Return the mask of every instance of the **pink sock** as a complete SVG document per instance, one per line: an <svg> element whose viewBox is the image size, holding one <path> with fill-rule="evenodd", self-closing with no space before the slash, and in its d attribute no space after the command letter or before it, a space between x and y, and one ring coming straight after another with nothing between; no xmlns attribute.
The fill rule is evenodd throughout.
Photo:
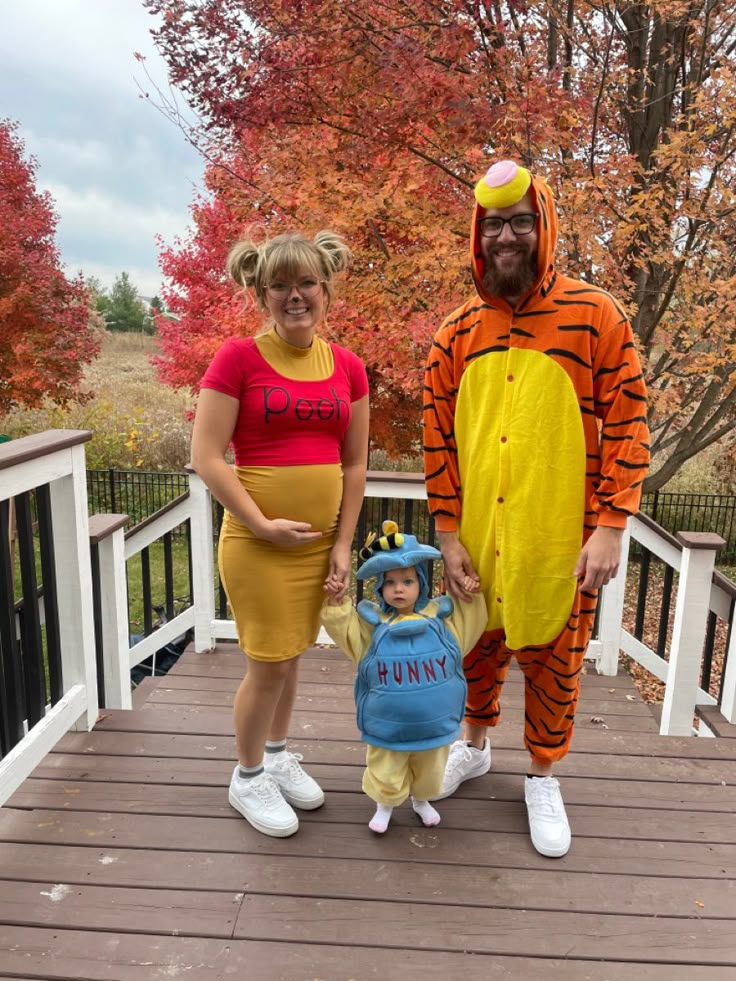
<svg viewBox="0 0 736 981"><path fill-rule="evenodd" d="M442 819L437 811L428 801L419 801L412 798L412 806L414 810L420 817L424 825L428 827L432 827L438 825Z"/></svg>
<svg viewBox="0 0 736 981"><path fill-rule="evenodd" d="M384 833L387 829L392 815L393 807L378 804L374 815L369 824L369 828L376 833Z"/></svg>

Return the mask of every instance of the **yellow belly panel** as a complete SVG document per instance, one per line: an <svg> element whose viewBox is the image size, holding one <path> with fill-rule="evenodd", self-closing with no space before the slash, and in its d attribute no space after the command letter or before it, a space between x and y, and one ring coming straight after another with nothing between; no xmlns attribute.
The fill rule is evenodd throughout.
<svg viewBox="0 0 736 981"><path fill-rule="evenodd" d="M458 392L455 425L462 489L462 513L460 535L480 576L489 612L488 629L503 628L510 648L547 643L557 637L567 623L577 585L573 572L581 548L585 507L585 440L578 400L569 376L558 363L536 350L511 349L506 352L492 352L477 359L466 369Z"/></svg>

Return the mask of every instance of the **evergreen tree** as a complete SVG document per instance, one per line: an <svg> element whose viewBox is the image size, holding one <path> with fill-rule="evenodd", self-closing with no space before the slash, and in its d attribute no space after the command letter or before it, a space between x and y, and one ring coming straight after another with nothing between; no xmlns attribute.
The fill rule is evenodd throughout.
<svg viewBox="0 0 736 981"><path fill-rule="evenodd" d="M153 320L145 304L140 298L127 273L123 271L116 279L109 294L98 295L97 308L104 318L106 323L107 329L111 331L153 333Z"/></svg>

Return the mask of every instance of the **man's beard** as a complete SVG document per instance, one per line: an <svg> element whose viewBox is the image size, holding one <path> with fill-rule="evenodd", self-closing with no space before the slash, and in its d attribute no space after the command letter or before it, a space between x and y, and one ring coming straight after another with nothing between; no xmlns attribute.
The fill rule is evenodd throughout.
<svg viewBox="0 0 736 981"><path fill-rule="evenodd" d="M509 297L520 297L530 289L537 279L537 259L536 252L529 252L525 250L525 261L520 262L515 270L509 273L503 273L498 270L491 255L486 261L482 283L485 290L490 296Z"/></svg>

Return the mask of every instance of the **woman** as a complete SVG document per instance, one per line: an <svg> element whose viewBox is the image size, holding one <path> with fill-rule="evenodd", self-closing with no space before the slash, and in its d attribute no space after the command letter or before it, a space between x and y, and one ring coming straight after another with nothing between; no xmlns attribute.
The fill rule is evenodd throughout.
<svg viewBox="0 0 736 981"><path fill-rule="evenodd" d="M335 276L347 267L351 252L339 235L324 230L310 240L298 233L280 235L258 246L251 241L238 242L228 257L228 272L239 285L253 288L259 304L269 317L266 331L256 337L239 337L225 342L205 373L196 413L192 443L192 465L226 509L219 545L219 569L248 666L234 701L234 720L239 761L229 787L229 803L262 833L279 837L295 834L299 823L293 808L314 809L324 802L321 788L300 766L301 757L285 750L297 685L299 655L316 640L324 588L345 592L349 583L352 539L364 495L368 437L368 386L364 367L356 356L338 345L324 342L315 332L329 310ZM231 442L235 453L234 469L225 460Z"/></svg>

